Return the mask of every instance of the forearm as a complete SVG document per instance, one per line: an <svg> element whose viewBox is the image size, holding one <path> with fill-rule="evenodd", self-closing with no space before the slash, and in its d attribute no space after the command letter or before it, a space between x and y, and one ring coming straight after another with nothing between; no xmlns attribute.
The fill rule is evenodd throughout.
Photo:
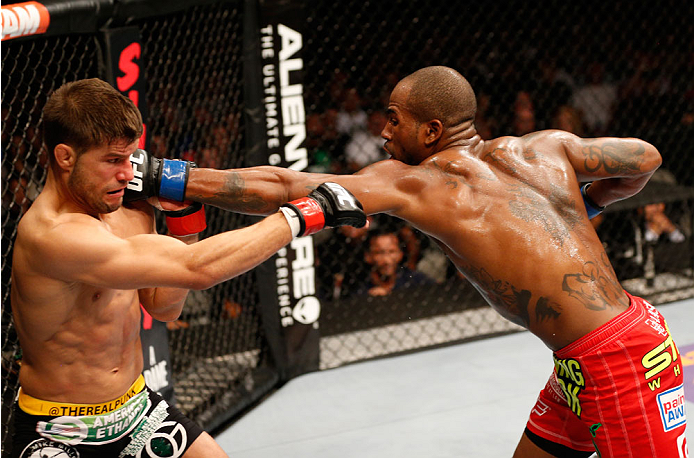
<svg viewBox="0 0 694 458"><path fill-rule="evenodd" d="M328 179L331 175L301 173L289 169L269 166L251 167L253 168L221 170L200 168L191 170L188 179L185 198L239 213L258 215L268 215L276 211L280 205L294 199L305 196L320 184Z"/></svg>
<svg viewBox="0 0 694 458"><path fill-rule="evenodd" d="M652 175L652 173L638 177L632 177L610 178L592 182L589 190L589 194L596 204L604 207L613 203L633 196L640 192L647 183Z"/></svg>

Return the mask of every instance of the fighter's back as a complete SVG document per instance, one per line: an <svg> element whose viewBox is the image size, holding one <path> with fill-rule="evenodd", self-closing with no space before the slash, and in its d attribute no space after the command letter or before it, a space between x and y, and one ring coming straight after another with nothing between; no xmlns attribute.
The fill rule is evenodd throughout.
<svg viewBox="0 0 694 458"><path fill-rule="evenodd" d="M561 348L615 316L628 306L628 300L622 290L600 242L585 212L576 173L560 141L552 132L543 132L521 138L504 137L483 143L475 154L454 148L435 154L417 167L426 169L431 179L416 210L409 209L408 215L401 215L439 241L450 258L498 312L512 321L529 329L553 349Z"/></svg>

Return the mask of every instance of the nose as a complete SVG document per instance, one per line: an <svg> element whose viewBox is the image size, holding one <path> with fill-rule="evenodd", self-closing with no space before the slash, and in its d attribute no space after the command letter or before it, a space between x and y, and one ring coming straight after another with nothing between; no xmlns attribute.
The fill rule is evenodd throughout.
<svg viewBox="0 0 694 458"><path fill-rule="evenodd" d="M128 160L124 161L123 165L118 172L116 177L120 181L130 182L134 177L134 172L132 163Z"/></svg>
<svg viewBox="0 0 694 458"><path fill-rule="evenodd" d="M381 132L381 137L386 140L389 141L391 140L391 134L388 122Z"/></svg>

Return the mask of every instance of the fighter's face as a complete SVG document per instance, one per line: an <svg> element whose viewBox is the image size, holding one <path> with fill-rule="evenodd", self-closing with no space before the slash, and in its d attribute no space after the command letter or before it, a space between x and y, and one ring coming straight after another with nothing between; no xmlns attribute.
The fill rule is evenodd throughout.
<svg viewBox="0 0 694 458"><path fill-rule="evenodd" d="M420 135L423 127L421 123L417 122L408 109L406 105L407 97L409 90L406 86L398 85L393 91L391 95L388 108L386 112L388 120L380 135L386 140L384 148L393 158L410 165L415 165L422 161L424 144L420 139Z"/></svg>
<svg viewBox="0 0 694 458"><path fill-rule="evenodd" d="M117 141L110 145L106 145L91 149L77 157L74 167L69 176L68 185L71 193L77 202L86 209L98 213L109 213L118 209L122 203L124 192L128 182L133 179L133 170L129 158L137 147L137 141L130 144L123 141Z"/></svg>

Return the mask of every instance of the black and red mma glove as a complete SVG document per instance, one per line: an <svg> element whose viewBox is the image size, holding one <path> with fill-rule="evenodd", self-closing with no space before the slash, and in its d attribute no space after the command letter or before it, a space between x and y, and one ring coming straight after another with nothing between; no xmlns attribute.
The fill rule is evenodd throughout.
<svg viewBox="0 0 694 458"><path fill-rule="evenodd" d="M333 227L347 225L358 227L363 227L366 223L366 215L361 204L352 193L337 183L325 182L307 196L284 204L280 207L280 211L284 214L292 230L293 236L304 236L313 234L326 227Z"/></svg>

